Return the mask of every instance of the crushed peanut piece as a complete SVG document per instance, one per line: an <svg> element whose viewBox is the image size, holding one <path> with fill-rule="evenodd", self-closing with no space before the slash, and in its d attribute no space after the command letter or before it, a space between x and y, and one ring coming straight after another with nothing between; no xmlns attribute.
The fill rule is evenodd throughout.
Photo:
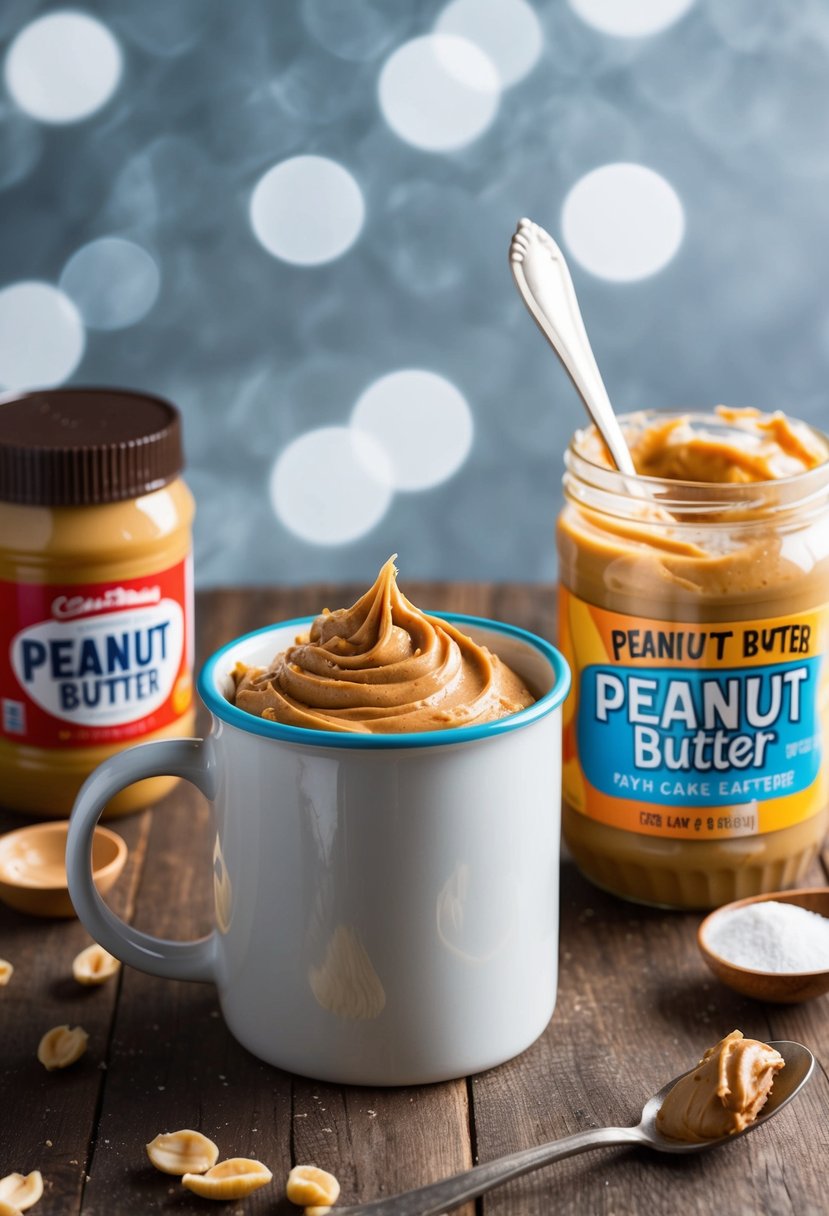
<svg viewBox="0 0 829 1216"><path fill-rule="evenodd" d="M25 1176L19 1173L12 1173L0 1179L0 1202L7 1205L12 1209L21 1212L29 1208L39 1200L43 1193L43 1179L39 1171L33 1171Z"/></svg>
<svg viewBox="0 0 829 1216"><path fill-rule="evenodd" d="M189 1129L182 1129L171 1133L161 1133L145 1146L150 1162L163 1173L180 1176L187 1174L202 1174L216 1163L219 1153L218 1146L200 1132Z"/></svg>
<svg viewBox="0 0 829 1216"><path fill-rule="evenodd" d="M62 1069L76 1062L86 1051L88 1040L88 1034L80 1025L72 1029L67 1025L53 1027L43 1035L38 1046L37 1057L47 1070Z"/></svg>
<svg viewBox="0 0 829 1216"><path fill-rule="evenodd" d="M0 1199L0 1216L21 1216L21 1210L10 1203Z"/></svg>
<svg viewBox="0 0 829 1216"><path fill-rule="evenodd" d="M120 961L106 951L98 943L93 943L78 954L73 961L72 969L75 980L79 983L86 986L102 984L117 973L120 967Z"/></svg>
<svg viewBox="0 0 829 1216"><path fill-rule="evenodd" d="M237 1199L245 1196L265 1185L272 1180L272 1173L260 1162L252 1159L234 1158L219 1163L203 1174L187 1173L182 1178L183 1185L201 1197L219 1200Z"/></svg>
<svg viewBox="0 0 829 1216"><path fill-rule="evenodd" d="M294 1204L305 1207L306 1211L320 1207L327 1212L332 1204L336 1202L340 1192L340 1185L335 1176L313 1165L297 1165L290 1171L286 1184L286 1197ZM322 1212L314 1212L311 1216L322 1216Z"/></svg>
<svg viewBox="0 0 829 1216"><path fill-rule="evenodd" d="M0 986L4 986L8 983L12 976L14 971L14 966L6 960L0 959Z"/></svg>

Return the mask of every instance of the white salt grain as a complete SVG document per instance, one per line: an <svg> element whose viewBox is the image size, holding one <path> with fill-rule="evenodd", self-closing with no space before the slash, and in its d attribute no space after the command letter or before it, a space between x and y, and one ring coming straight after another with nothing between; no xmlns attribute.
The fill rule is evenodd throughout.
<svg viewBox="0 0 829 1216"><path fill-rule="evenodd" d="M771 973L799 973L829 969L829 919L796 905L770 900L744 906L713 918L705 937L706 944L710 950L734 965Z"/></svg>

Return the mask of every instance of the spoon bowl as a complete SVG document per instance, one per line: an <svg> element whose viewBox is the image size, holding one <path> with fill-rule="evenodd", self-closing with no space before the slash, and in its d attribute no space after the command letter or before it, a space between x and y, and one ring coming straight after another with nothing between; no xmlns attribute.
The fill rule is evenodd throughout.
<svg viewBox="0 0 829 1216"><path fill-rule="evenodd" d="M453 1177L392 1197L387 1197L368 1203L336 1208L337 1216L438 1216L504 1183L559 1160L596 1148L622 1145L646 1147L659 1152L684 1155L702 1152L735 1141L769 1121L795 1097L812 1075L815 1062L812 1052L802 1044L790 1041L778 1041L768 1044L784 1058L785 1066L776 1076L769 1096L760 1114L750 1125L738 1132L708 1141L689 1143L664 1136L656 1127L656 1116L669 1091L684 1077L695 1071L696 1066L670 1081L645 1104L639 1124L628 1128L596 1128L486 1162Z"/></svg>
<svg viewBox="0 0 829 1216"><path fill-rule="evenodd" d="M812 1052L802 1044L792 1041L775 1041L768 1044L784 1058L785 1066L775 1076L773 1085L766 1102L754 1121L740 1131L707 1141L691 1143L677 1141L663 1135L656 1126L656 1116L668 1093L679 1080L696 1070L692 1069L671 1081L645 1104L638 1130L645 1132L648 1147L660 1152L684 1154L703 1151L734 1141L760 1127L789 1103L810 1077L814 1068L815 1060Z"/></svg>
<svg viewBox="0 0 829 1216"><path fill-rule="evenodd" d="M829 968L808 972L785 973L756 970L734 964L712 950L708 944L708 934L718 917L742 907L771 900L792 904L829 918L829 888L821 887L771 893L732 902L710 913L700 924L697 935L698 947L707 965L720 981L743 995L762 1001L787 1004L799 1003L829 993Z"/></svg>

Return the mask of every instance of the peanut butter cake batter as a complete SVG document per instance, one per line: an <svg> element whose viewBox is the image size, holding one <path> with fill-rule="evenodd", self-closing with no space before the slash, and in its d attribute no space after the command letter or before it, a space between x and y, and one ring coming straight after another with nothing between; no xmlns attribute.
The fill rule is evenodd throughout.
<svg viewBox="0 0 829 1216"><path fill-rule="evenodd" d="M439 730L496 720L523 709L536 700L516 674L485 647L477 644L447 621L422 613L402 593L396 583L397 570L391 557L382 568L373 586L352 607L323 612L313 623L308 636L275 657L267 669L241 667L236 673L235 704L245 711L282 724L328 731L378 733L397 733Z"/></svg>

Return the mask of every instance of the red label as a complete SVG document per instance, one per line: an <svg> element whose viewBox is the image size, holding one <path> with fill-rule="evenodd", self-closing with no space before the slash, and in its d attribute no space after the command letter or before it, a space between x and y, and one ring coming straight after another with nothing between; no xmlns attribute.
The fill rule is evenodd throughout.
<svg viewBox="0 0 829 1216"><path fill-rule="evenodd" d="M189 558L160 573L115 583L73 584L25 584L0 581L0 735L13 743L43 747L84 747L137 739L177 720L191 704L192 597Z"/></svg>

